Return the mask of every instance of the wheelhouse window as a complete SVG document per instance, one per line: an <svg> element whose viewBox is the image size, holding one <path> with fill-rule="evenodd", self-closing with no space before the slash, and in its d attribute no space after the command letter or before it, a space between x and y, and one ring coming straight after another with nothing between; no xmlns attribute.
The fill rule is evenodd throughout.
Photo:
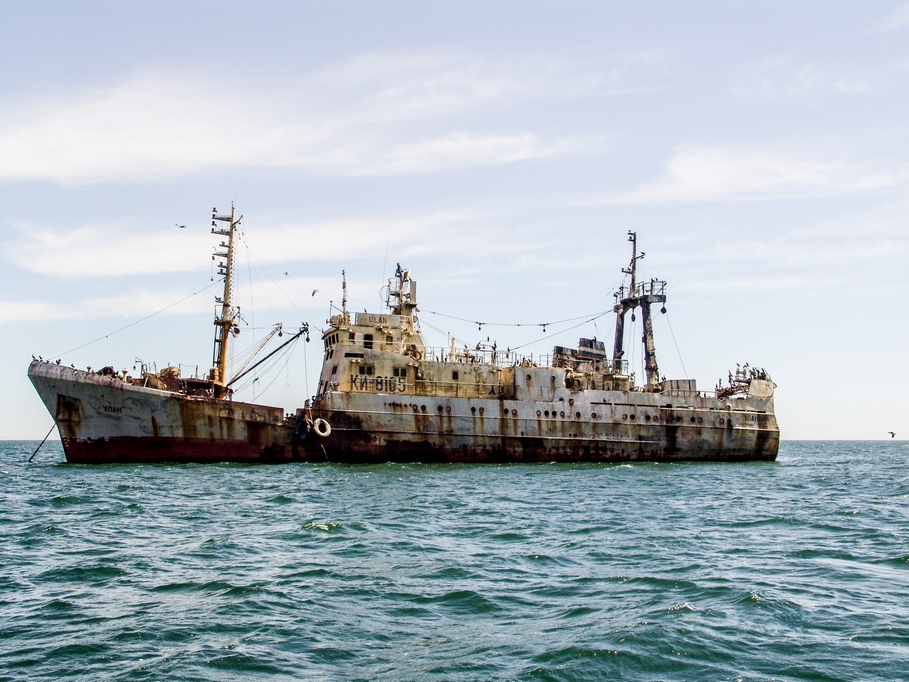
<svg viewBox="0 0 909 682"><path fill-rule="evenodd" d="M372 376L374 373L374 366L370 365L359 365L359 375Z"/></svg>
<svg viewBox="0 0 909 682"><path fill-rule="evenodd" d="M406 377L407 375L407 369L405 368L393 368L393 376L398 377Z"/></svg>
<svg viewBox="0 0 909 682"><path fill-rule="evenodd" d="M369 349L373 349L373 334L364 334L363 340L363 344L365 348Z"/></svg>

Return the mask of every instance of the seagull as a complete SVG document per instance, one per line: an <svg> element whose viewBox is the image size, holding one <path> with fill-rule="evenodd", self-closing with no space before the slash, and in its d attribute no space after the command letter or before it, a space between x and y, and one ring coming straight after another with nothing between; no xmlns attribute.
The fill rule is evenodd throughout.
<svg viewBox="0 0 909 682"><path fill-rule="evenodd" d="M896 433L892 431L888 431L888 432L891 436L891 438L895 438Z"/></svg>
<svg viewBox="0 0 909 682"><path fill-rule="evenodd" d="M186 225L182 225L176 224L174 225L181 229L185 229L186 227Z"/></svg>
<svg viewBox="0 0 909 682"><path fill-rule="evenodd" d="M289 276L289 274L286 270L283 274L286 276Z"/></svg>
<svg viewBox="0 0 909 682"><path fill-rule="evenodd" d="M320 291L317 289L313 289L311 296L312 297L313 297Z"/></svg>

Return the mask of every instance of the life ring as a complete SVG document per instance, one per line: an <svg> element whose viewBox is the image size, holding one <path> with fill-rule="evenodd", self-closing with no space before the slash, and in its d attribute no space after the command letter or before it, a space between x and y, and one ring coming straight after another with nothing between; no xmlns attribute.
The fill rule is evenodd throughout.
<svg viewBox="0 0 909 682"><path fill-rule="evenodd" d="M329 423L325 420L321 418L317 418L313 423L313 430L319 437L324 438L328 437L331 433L331 427Z"/></svg>

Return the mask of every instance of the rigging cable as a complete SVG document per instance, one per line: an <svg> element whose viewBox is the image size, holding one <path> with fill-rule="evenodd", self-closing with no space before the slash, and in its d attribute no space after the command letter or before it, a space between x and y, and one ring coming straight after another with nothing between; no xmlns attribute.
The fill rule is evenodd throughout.
<svg viewBox="0 0 909 682"><path fill-rule="evenodd" d="M546 327L567 322L572 322L581 319L589 317L590 314L561 320L539 323L494 323L478 321L437 312L420 308L420 312L423 312L431 314L477 325L481 327L486 326L531 327ZM592 314L596 316L590 319L596 319L613 311L612 310Z"/></svg>
<svg viewBox="0 0 909 682"><path fill-rule="evenodd" d="M246 244L248 252L282 294L284 295L291 304L301 315L305 316L305 314L296 303L284 290L278 282L274 279L249 246Z"/></svg>
<svg viewBox="0 0 909 682"><path fill-rule="evenodd" d="M690 376L685 368L680 351L673 332L671 323L667 312L665 316L670 330L671 335L677 351L682 368L686 378L690 378Z"/></svg>
<svg viewBox="0 0 909 682"><path fill-rule="evenodd" d="M61 353L56 353L50 356L60 357L76 351L98 342L138 324L167 310L212 287L215 283L213 282L197 291L159 310L118 329L77 347Z"/></svg>
<svg viewBox="0 0 909 682"><path fill-rule="evenodd" d="M56 426L56 421L51 427L51 428L46 435L39 445L27 461L27 463L30 463L44 444L50 435L53 430Z"/></svg>

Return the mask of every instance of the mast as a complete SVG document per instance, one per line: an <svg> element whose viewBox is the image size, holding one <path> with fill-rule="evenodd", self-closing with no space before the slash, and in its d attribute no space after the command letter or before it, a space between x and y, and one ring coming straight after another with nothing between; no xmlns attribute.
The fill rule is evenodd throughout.
<svg viewBox="0 0 909 682"><path fill-rule="evenodd" d="M632 257L628 268L621 271L631 276L631 281L626 297L623 285L615 295L617 302L613 309L617 316L614 343L613 364L615 372L621 373L624 351L624 315L640 306L642 310L643 336L646 381L644 389L648 391L655 391L659 389L659 371L656 357L652 323L651 304L666 302L665 290L666 282L653 279L638 285L636 275L636 262L644 257L644 253L637 254L636 243L636 232L628 231L628 241L632 243ZM665 306L660 310L665 313Z"/></svg>
<svg viewBox="0 0 909 682"><path fill-rule="evenodd" d="M416 295L416 282L410 278L410 270L402 268L398 262L394 278L389 280L389 301L387 305L391 309L393 314L397 314L409 319L413 319L413 311L417 308ZM394 303L390 300L395 299Z"/></svg>
<svg viewBox="0 0 909 682"><path fill-rule="evenodd" d="M347 310L347 292L346 271L342 269L342 313L343 319L345 324L349 324L349 318Z"/></svg>
<svg viewBox="0 0 909 682"><path fill-rule="evenodd" d="M226 241L222 241L218 247L224 251L216 251L212 259L220 259L218 263L218 274L224 276L224 288L222 297L214 299L222 306L220 316L215 318L214 324L217 328L214 341L213 360L209 378L214 384L214 393L216 398L221 398L228 394L226 383L229 338L233 333L234 337L240 332L235 320L239 317L239 308L235 309L232 304L232 289L234 258L234 240L236 229L243 217L235 218L235 208L232 201L230 215L218 215L215 208L212 214L212 234L228 237ZM216 221L228 223L228 228L218 228Z"/></svg>

